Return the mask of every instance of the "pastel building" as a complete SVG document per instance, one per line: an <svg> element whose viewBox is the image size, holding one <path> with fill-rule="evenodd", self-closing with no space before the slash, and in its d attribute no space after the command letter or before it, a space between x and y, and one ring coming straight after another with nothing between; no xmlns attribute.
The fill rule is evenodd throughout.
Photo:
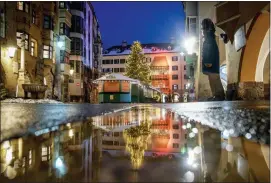
<svg viewBox="0 0 271 183"><path fill-rule="evenodd" d="M181 96L184 90L185 90L188 78L186 74L186 65L184 60L184 56L181 55L181 47L175 45L170 43L156 43L154 44L142 44L142 46L146 61L150 64L151 70L151 78L152 82L151 85L166 94L170 94L175 93ZM127 45L127 41L123 41L121 45L111 47L104 51L102 61L101 68L103 74L112 73L118 73L125 74L125 61L129 55L131 51L130 49L131 45Z"/></svg>

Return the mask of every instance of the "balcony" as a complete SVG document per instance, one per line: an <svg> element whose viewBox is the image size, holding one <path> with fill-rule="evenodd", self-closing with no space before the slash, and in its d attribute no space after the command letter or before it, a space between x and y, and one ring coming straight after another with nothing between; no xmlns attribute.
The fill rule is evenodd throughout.
<svg viewBox="0 0 271 183"><path fill-rule="evenodd" d="M152 75L151 78L153 80L168 80L169 78L169 76L167 75Z"/></svg>
<svg viewBox="0 0 271 183"><path fill-rule="evenodd" d="M169 66L151 66L151 70L162 71L168 71L169 70Z"/></svg>

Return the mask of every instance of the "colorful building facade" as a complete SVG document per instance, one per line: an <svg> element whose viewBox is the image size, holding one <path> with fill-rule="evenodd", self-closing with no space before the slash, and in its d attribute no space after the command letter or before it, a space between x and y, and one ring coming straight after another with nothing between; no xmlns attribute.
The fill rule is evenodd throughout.
<svg viewBox="0 0 271 183"><path fill-rule="evenodd" d="M184 56L181 55L181 48L173 44L167 43L161 44L142 44L143 52L145 56L145 59L149 64L151 68L151 76L152 86L167 94L176 93L181 96L186 87L188 77L186 74L186 65L184 60ZM114 46L104 51L103 58L101 66L103 74L112 73L125 73L125 59L129 56L130 52L130 46L125 41L119 46Z"/></svg>

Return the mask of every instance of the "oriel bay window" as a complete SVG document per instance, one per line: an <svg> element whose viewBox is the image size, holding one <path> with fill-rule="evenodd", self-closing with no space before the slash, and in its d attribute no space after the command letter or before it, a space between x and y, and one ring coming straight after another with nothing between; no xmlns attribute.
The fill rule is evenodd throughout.
<svg viewBox="0 0 271 183"><path fill-rule="evenodd" d="M25 36L25 49L28 50L29 48L29 35L23 32L18 31L16 32L17 42L17 46L20 47L21 47L21 35L24 34Z"/></svg>
<svg viewBox="0 0 271 183"><path fill-rule="evenodd" d="M63 50L61 50L60 53L60 62L63 63L69 64L69 53Z"/></svg>
<svg viewBox="0 0 271 183"><path fill-rule="evenodd" d="M60 35L66 35L68 38L70 35L70 28L68 27L69 26L64 23L62 21L60 24L60 30L59 31Z"/></svg>
<svg viewBox="0 0 271 183"><path fill-rule="evenodd" d="M48 29L53 30L54 26L53 25L53 21L51 16L45 15L44 16L43 28L45 29Z"/></svg>
<svg viewBox="0 0 271 183"><path fill-rule="evenodd" d="M52 46L47 45L43 45L43 58L53 59L52 58L52 54L53 50Z"/></svg>
<svg viewBox="0 0 271 183"><path fill-rule="evenodd" d="M79 16L73 15L72 18L71 22L72 20L71 32L76 32L82 34L83 34L84 27L84 23L83 18Z"/></svg>
<svg viewBox="0 0 271 183"><path fill-rule="evenodd" d="M83 56L83 40L81 38L77 38L73 37L71 39L71 53L74 55L78 55Z"/></svg>

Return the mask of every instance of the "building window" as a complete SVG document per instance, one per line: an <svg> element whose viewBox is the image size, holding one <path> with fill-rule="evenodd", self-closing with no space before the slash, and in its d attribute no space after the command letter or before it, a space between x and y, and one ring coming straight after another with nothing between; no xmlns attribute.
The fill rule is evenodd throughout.
<svg viewBox="0 0 271 183"><path fill-rule="evenodd" d="M125 68L120 68L120 72L125 72Z"/></svg>
<svg viewBox="0 0 271 183"><path fill-rule="evenodd" d="M43 58L53 59L52 58L52 50L53 52L52 46L44 45L43 46Z"/></svg>
<svg viewBox="0 0 271 183"><path fill-rule="evenodd" d="M186 65L184 65L184 70L186 70Z"/></svg>
<svg viewBox="0 0 271 183"><path fill-rule="evenodd" d="M29 13L29 2L19 1L21 2L17 2L17 10L23 11L27 13Z"/></svg>
<svg viewBox="0 0 271 183"><path fill-rule="evenodd" d="M63 63L69 64L69 53L63 50L61 50L60 53L60 62Z"/></svg>
<svg viewBox="0 0 271 183"><path fill-rule="evenodd" d="M5 38L6 29L5 14L3 9L0 9L0 37Z"/></svg>
<svg viewBox="0 0 271 183"><path fill-rule="evenodd" d="M185 79L189 79L189 78L185 73L184 78Z"/></svg>
<svg viewBox="0 0 271 183"><path fill-rule="evenodd" d="M120 59L120 64L125 64L125 59Z"/></svg>
<svg viewBox="0 0 271 183"><path fill-rule="evenodd" d="M17 46L21 47L21 34L25 34L25 49L28 50L29 46L29 35L25 33L21 32L16 32L17 40Z"/></svg>
<svg viewBox="0 0 271 183"><path fill-rule="evenodd" d="M80 73L80 62L82 61L76 61L76 70L75 71L76 73Z"/></svg>
<svg viewBox="0 0 271 183"><path fill-rule="evenodd" d="M49 146L45 147L47 146L43 146L42 149L42 161L46 161L50 160L50 156L51 152L50 151L50 147Z"/></svg>
<svg viewBox="0 0 271 183"><path fill-rule="evenodd" d="M70 70L74 70L74 60L70 60Z"/></svg>
<svg viewBox="0 0 271 183"><path fill-rule="evenodd" d="M173 139L179 139L179 134L173 134Z"/></svg>
<svg viewBox="0 0 271 183"><path fill-rule="evenodd" d="M179 144L177 143L173 143L173 148L179 148Z"/></svg>
<svg viewBox="0 0 271 183"><path fill-rule="evenodd" d="M35 10L32 10L32 22L33 24L37 24L36 15L36 14Z"/></svg>
<svg viewBox="0 0 271 183"><path fill-rule="evenodd" d="M178 61L178 56L173 56L172 59L172 61Z"/></svg>
<svg viewBox="0 0 271 183"><path fill-rule="evenodd" d="M172 70L174 71L178 70L178 66L172 66Z"/></svg>
<svg viewBox="0 0 271 183"><path fill-rule="evenodd" d="M119 59L114 59L114 64L119 64Z"/></svg>
<svg viewBox="0 0 271 183"><path fill-rule="evenodd" d="M79 55L83 56L83 40L81 38L77 38L73 37L71 39L71 54L74 55Z"/></svg>
<svg viewBox="0 0 271 183"><path fill-rule="evenodd" d="M178 75L172 75L172 80L178 80Z"/></svg>
<svg viewBox="0 0 271 183"><path fill-rule="evenodd" d="M53 24L51 16L45 15L44 16L43 28L45 29L48 29L53 30Z"/></svg>
<svg viewBox="0 0 271 183"><path fill-rule="evenodd" d="M103 140L102 143L104 145L113 145L113 141L107 141Z"/></svg>
<svg viewBox="0 0 271 183"><path fill-rule="evenodd" d="M71 1L70 4L71 2L70 6L71 4L72 9L78 10L83 12L84 6L84 2L76 1Z"/></svg>
<svg viewBox="0 0 271 183"><path fill-rule="evenodd" d="M37 46L37 41L33 39L31 39L30 52L31 56L35 56L36 57L37 56L36 52Z"/></svg>
<svg viewBox="0 0 271 183"><path fill-rule="evenodd" d="M178 124L174 124L176 125L173 125L173 129L179 129L179 125Z"/></svg>
<svg viewBox="0 0 271 183"><path fill-rule="evenodd" d="M173 91L174 90L178 90L178 86L179 85L175 84L173 85L172 86Z"/></svg>
<svg viewBox="0 0 271 183"><path fill-rule="evenodd" d="M84 27L84 23L83 18L79 16L73 15L72 18L71 22L72 20L71 32L76 32L82 34L83 34Z"/></svg>
<svg viewBox="0 0 271 183"><path fill-rule="evenodd" d="M119 146L119 141L114 141L114 145Z"/></svg>
<svg viewBox="0 0 271 183"><path fill-rule="evenodd" d="M32 150L29 150L29 165L33 164L32 163Z"/></svg>
<svg viewBox="0 0 271 183"><path fill-rule="evenodd" d="M114 72L119 72L119 68L114 68Z"/></svg>
<svg viewBox="0 0 271 183"><path fill-rule="evenodd" d="M60 35L66 35L68 38L70 35L70 29L65 23L61 22L60 25L60 30L59 31Z"/></svg>

